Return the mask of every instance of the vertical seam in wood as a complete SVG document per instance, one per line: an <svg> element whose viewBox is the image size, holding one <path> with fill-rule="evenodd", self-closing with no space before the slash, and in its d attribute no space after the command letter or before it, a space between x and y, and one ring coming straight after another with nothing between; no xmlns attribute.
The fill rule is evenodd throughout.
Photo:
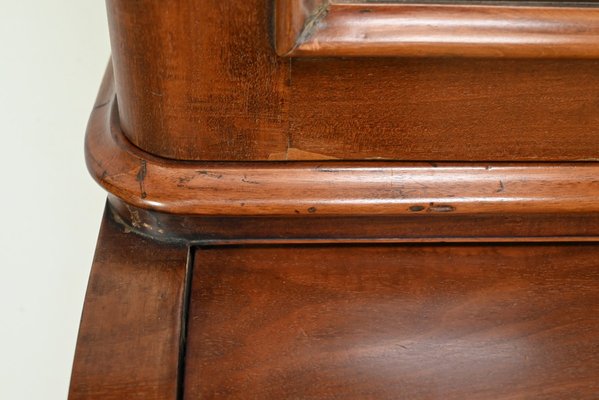
<svg viewBox="0 0 599 400"><path fill-rule="evenodd" d="M183 400L184 396L185 374L186 345L187 343L187 331L189 315L189 309L194 266L195 260L195 248L189 245L184 282L184 288L182 296L182 309L180 319L180 329L179 352L177 375L177 387L176 400Z"/></svg>

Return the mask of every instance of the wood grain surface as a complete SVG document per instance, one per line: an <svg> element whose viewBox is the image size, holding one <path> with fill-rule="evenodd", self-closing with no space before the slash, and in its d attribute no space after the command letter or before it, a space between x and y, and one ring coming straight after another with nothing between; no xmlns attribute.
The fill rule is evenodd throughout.
<svg viewBox="0 0 599 400"><path fill-rule="evenodd" d="M595 399L599 390L599 247L595 244L540 245L284 246L205 248L197 249L191 301L184 398L221 399L423 399Z"/></svg>
<svg viewBox="0 0 599 400"><path fill-rule="evenodd" d="M219 0L138 1L108 0L108 7L120 125L133 144L148 152L171 159L229 161L332 159L384 159L410 161L571 161L599 160L599 85L599 60L549 59L419 58L381 57L344 58L336 57L290 59L277 57L274 46L274 0L223 1ZM590 45L597 37L584 21L595 23L595 8L561 9L539 13L538 18L552 14L548 21L531 19L501 25L501 13L480 11L474 27L464 32L479 37L472 29L513 29L524 43L527 37L542 43L530 44L547 56L582 48L571 40L584 42L589 55L596 54L599 46ZM319 0L281 0L292 17L299 15L301 25ZM354 29L367 28L378 12L347 16ZM464 22L478 8L467 7L442 21L450 29L456 25L453 16ZM421 26L429 22L415 14L405 17ZM478 46L460 46L459 54L469 55ZM513 36L494 38L497 42L513 40ZM518 42L501 49L520 49ZM384 7L417 7L388 4ZM360 5L338 5L352 9ZM370 3L377 10L383 6ZM529 33L527 23L535 28Z"/></svg>
<svg viewBox="0 0 599 400"><path fill-rule="evenodd" d="M473 215L424 213L415 215L323 216L319 215L269 216L262 215L241 217L200 215L179 215L147 210L130 205L111 195L109 199L111 210L119 221L133 231L160 241L205 245L251 243L299 243L430 242L536 242L599 241L599 213L587 214L581 213L559 214L477 214Z"/></svg>
<svg viewBox="0 0 599 400"><path fill-rule="evenodd" d="M133 233L124 231L124 227L115 223L109 213L105 213L99 237L83 311L73 369L69 396L70 400L101 400L131 399L158 400L177 399L179 389L180 347L182 336L181 325L184 302L184 287L188 252L186 247L153 242Z"/></svg>
<svg viewBox="0 0 599 400"><path fill-rule="evenodd" d="M285 100L287 73L286 60L277 57L271 45L270 22L272 11L271 1L255 0L244 1L194 0L163 1L159 0L107 0L112 51L123 128L134 143L147 151L172 158L211 159L238 159L267 158L268 152L285 152L286 140L281 131L281 121L289 106Z"/></svg>
<svg viewBox="0 0 599 400"><path fill-rule="evenodd" d="M72 376L69 399L500 399L595 399L599 388L599 61L599 49L598 8L422 5L324 0L176 0L107 0L113 54L92 113L85 141L86 162L92 177L110 193L85 302ZM477 57L363 57L359 56L462 56Z"/></svg>
<svg viewBox="0 0 599 400"><path fill-rule="evenodd" d="M303 57L327 56L331 57L414 56L502 57L599 58L599 8L575 3L548 2L544 4L531 2L522 5L517 2L469 2L437 4L430 2L423 4L405 2L336 0L326 1L276 0L276 35L277 51L280 56Z"/></svg>
<svg viewBox="0 0 599 400"><path fill-rule="evenodd" d="M116 100L112 91L112 76L109 68L88 127L85 147L87 165L92 176L108 191L133 206L177 214L200 215L383 215L512 213L599 213L599 164L591 162L582 163L423 163L368 161L317 161L264 163L232 162L182 162L156 157L133 146L122 133Z"/></svg>

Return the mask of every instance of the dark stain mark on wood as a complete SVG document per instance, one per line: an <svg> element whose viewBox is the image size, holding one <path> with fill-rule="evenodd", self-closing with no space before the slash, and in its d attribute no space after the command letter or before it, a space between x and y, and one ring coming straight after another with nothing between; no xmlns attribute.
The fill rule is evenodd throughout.
<svg viewBox="0 0 599 400"><path fill-rule="evenodd" d="M316 207L311 207L306 210L310 213L315 213L317 211Z"/></svg>
<svg viewBox="0 0 599 400"><path fill-rule="evenodd" d="M147 164L146 160L141 160L141 165L139 170L136 176L136 181L139 182L140 190L140 194L142 199L145 199L147 196L145 189L144 181L147 174Z"/></svg>
<svg viewBox="0 0 599 400"><path fill-rule="evenodd" d="M218 174L213 172L203 170L199 170L195 172L199 175L202 175L215 178L217 179L221 179L223 176L222 174Z"/></svg>
<svg viewBox="0 0 599 400"><path fill-rule="evenodd" d="M499 189L495 192L499 193L503 192L505 189L505 187L502 181L500 179L499 184Z"/></svg>
<svg viewBox="0 0 599 400"><path fill-rule="evenodd" d="M146 176L147 172L147 165L146 160L141 160L141 165L140 169L137 174L136 179L139 182L143 182Z"/></svg>
<svg viewBox="0 0 599 400"><path fill-rule="evenodd" d="M424 210L425 208L424 206L416 205L409 207L409 210L413 212L419 212Z"/></svg>
<svg viewBox="0 0 599 400"><path fill-rule="evenodd" d="M247 179L248 178L244 176L241 180L242 180L242 182L250 184L258 185L261 184L257 181L255 181Z"/></svg>
<svg viewBox="0 0 599 400"><path fill-rule="evenodd" d="M178 182L177 186L180 187L185 187L186 184L193 180L193 176L184 176L178 178Z"/></svg>
<svg viewBox="0 0 599 400"><path fill-rule="evenodd" d="M455 211L455 207L450 205L437 205L431 204L427 210L429 212L441 212L439 213L451 212Z"/></svg>

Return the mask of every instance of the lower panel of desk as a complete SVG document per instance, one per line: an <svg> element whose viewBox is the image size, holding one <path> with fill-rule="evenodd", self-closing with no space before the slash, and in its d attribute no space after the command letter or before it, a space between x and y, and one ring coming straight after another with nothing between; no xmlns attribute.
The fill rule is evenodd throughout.
<svg viewBox="0 0 599 400"><path fill-rule="evenodd" d="M70 399L371 399L597 399L599 390L599 243L441 244L305 244L200 246L192 248L149 240L116 223L107 212L101 230L84 308L71 382Z"/></svg>
<svg viewBox="0 0 599 400"><path fill-rule="evenodd" d="M190 399L511 399L522 398L562 399L566 398L589 399L599 396L599 244L542 244L430 245L298 245L197 248L195 254L188 323L184 397Z"/></svg>

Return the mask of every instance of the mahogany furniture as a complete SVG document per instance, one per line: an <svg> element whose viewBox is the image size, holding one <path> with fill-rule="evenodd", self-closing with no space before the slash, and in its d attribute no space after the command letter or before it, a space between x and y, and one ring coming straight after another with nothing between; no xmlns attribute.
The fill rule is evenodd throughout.
<svg viewBox="0 0 599 400"><path fill-rule="evenodd" d="M319 0L137 0L107 0L113 53L88 125L85 148L88 170L109 193L84 307L72 377L69 399L594 399L599 397L599 84L599 3L566 1L542 2Z"/></svg>

